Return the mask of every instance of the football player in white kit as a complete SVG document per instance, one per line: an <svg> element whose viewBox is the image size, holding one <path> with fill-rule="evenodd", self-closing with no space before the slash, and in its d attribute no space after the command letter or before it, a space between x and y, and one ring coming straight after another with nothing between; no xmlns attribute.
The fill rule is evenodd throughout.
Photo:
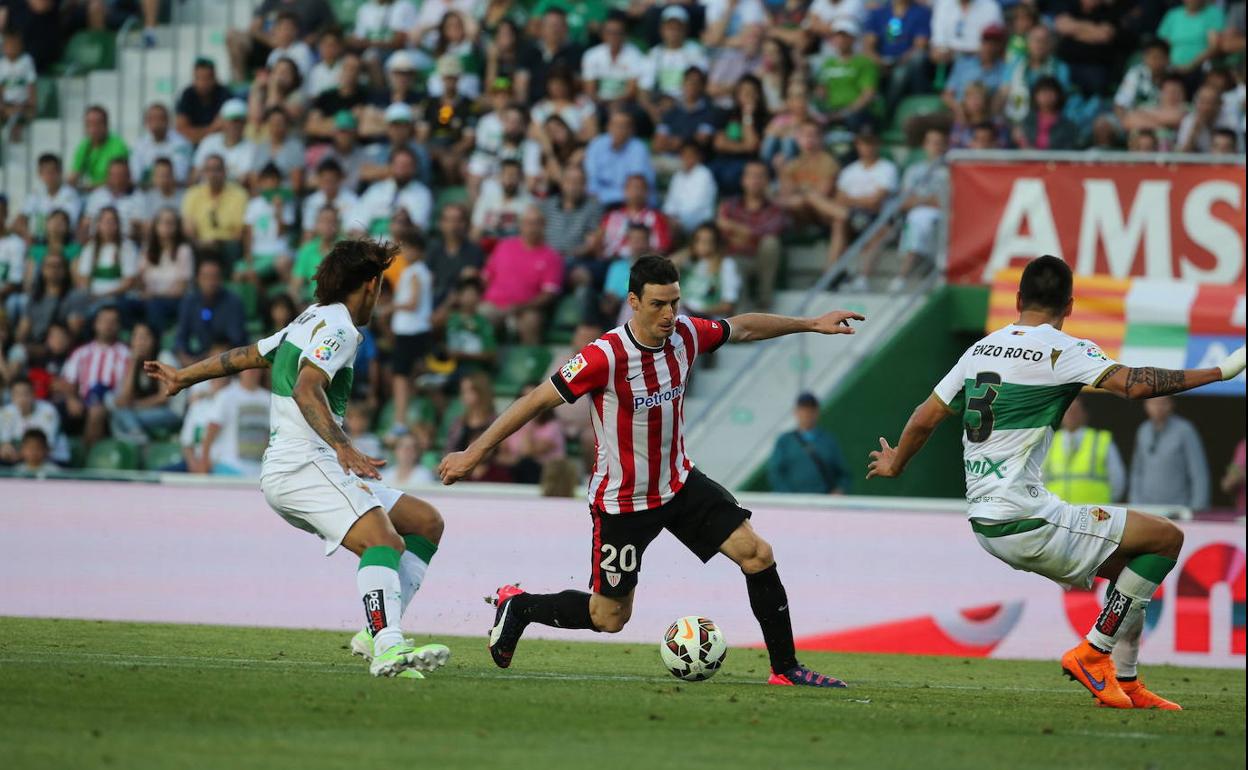
<svg viewBox="0 0 1248 770"><path fill-rule="evenodd" d="M943 419L956 414L964 429L964 465L970 526L984 550L1016 569L1037 573L1065 585L1090 588L1096 575L1115 581L1109 588L1102 613L1082 642L1061 657L1065 674L1086 687L1102 706L1178 710L1180 706L1146 689L1136 673L1146 605L1175 564L1183 542L1183 532L1167 519L1111 505L1069 505L1044 487L1042 466L1057 427L1067 408L1086 385L1134 400L1177 393L1238 376L1245 369L1245 352L1242 346L1216 367L1184 370L1127 367L1110 359L1092 341L1077 339L1060 330L1073 308L1073 278L1069 265L1055 256L1042 256L1029 263L1023 272L1017 297L1018 321L992 333L971 347L910 417L895 449L880 437L881 450L871 452L868 477L897 477Z"/></svg>
<svg viewBox="0 0 1248 770"><path fill-rule="evenodd" d="M395 258L393 248L368 239L340 241L323 260L316 274L316 301L285 328L269 337L178 370L153 360L144 364L148 374L164 383L171 395L198 382L254 368L271 368L270 440L262 461L260 486L270 506L290 524L322 538L327 556L341 546L360 557L356 584L364 605L365 627L351 641L352 652L369 660L372 675L423 678L422 672L443 666L451 653L444 645L413 646L402 634L399 620L420 586L443 531L443 519L433 506L381 484L378 468L385 463L354 448L342 426L353 382L353 365L361 335L357 328L369 323L380 292L383 273Z"/></svg>

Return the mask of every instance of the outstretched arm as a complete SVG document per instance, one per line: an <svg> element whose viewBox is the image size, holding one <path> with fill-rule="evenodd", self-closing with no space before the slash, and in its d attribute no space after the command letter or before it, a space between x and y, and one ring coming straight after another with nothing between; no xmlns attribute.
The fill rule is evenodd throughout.
<svg viewBox="0 0 1248 770"><path fill-rule="evenodd" d="M564 402L563 398L549 379L524 396L515 401L474 441L465 450L446 455L439 465L438 474L443 484L450 485L468 475L488 454L492 449L539 414Z"/></svg>
<svg viewBox="0 0 1248 770"><path fill-rule="evenodd" d="M940 399L932 395L915 409L905 427L896 447L890 447L885 438L880 437L881 450L869 452L870 461L866 478L881 477L898 477L910 460L924 445L938 425L953 412Z"/></svg>
<svg viewBox="0 0 1248 770"><path fill-rule="evenodd" d="M833 311L815 318L801 318L759 313L750 313L739 315L726 319L731 331L730 342L748 342L769 339L791 334L808 332L823 334L852 334L856 332L849 324L849 320L866 321L865 317L860 314L849 311Z"/></svg>
<svg viewBox="0 0 1248 770"><path fill-rule="evenodd" d="M1245 370L1245 347L1241 347L1231 354L1217 367L1199 369L1173 370L1150 367L1130 367L1115 365L1109 368L1096 387L1129 399L1144 399L1179 393L1212 383L1232 379Z"/></svg>
<svg viewBox="0 0 1248 770"><path fill-rule="evenodd" d="M384 460L370 457L357 449L351 444L350 439L334 418L328 400L326 391L330 383L330 378L326 373L313 364L305 364L300 369L292 395L309 427L331 447L335 450L339 463L345 472L353 473L362 478L380 479L378 468L386 465Z"/></svg>
<svg viewBox="0 0 1248 770"><path fill-rule="evenodd" d="M269 368L270 362L260 353L256 343L248 346L235 348L214 357L204 359L181 369L153 360L144 363L145 373L165 385L168 395L172 396L181 390L205 380L229 376L247 369L260 368Z"/></svg>

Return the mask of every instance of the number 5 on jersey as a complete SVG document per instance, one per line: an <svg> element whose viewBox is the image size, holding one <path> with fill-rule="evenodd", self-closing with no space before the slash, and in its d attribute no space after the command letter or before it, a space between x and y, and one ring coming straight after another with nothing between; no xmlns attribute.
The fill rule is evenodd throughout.
<svg viewBox="0 0 1248 770"><path fill-rule="evenodd" d="M969 442L981 443L987 440L992 433L994 420L992 405L997 398L1002 380L1001 375L995 372L979 372L972 384L967 387L966 411L964 417L965 434Z"/></svg>

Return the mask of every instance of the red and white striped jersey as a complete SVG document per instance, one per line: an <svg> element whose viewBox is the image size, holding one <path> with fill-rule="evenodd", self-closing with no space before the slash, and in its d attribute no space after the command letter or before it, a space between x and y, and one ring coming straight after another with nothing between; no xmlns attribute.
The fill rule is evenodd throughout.
<svg viewBox="0 0 1248 770"><path fill-rule="evenodd" d="M683 402L692 364L699 354L712 352L730 338L729 323L679 315L676 319L674 332L660 348L644 346L635 339L627 323L608 332L585 347L550 378L568 404L588 393L593 399L591 418L596 438L596 456L587 494L591 507L610 515L658 508L680 491L693 465L685 453Z"/></svg>
<svg viewBox="0 0 1248 770"><path fill-rule="evenodd" d="M111 390L119 388L130 360L130 350L122 343L118 342L108 345L93 341L73 350L61 374L66 381L76 386L80 397L85 399L90 391L98 386Z"/></svg>

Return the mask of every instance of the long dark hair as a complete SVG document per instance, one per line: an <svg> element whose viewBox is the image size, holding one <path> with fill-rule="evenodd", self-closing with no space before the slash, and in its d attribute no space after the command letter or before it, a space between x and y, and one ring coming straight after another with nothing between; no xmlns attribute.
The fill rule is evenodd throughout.
<svg viewBox="0 0 1248 770"><path fill-rule="evenodd" d="M123 229L123 222L116 207L112 206L103 206L96 215L94 226L94 232L89 243L92 251L93 269L95 266L93 261L98 260L101 248L104 244L101 225L105 215L110 213L117 219L117 237L115 243L119 250L124 242L125 236Z"/></svg>
<svg viewBox="0 0 1248 770"><path fill-rule="evenodd" d="M738 99L738 91L743 85L752 84L756 89L758 96L758 103L752 115L754 124L761 133L770 120L770 113L767 107L765 90L760 79L752 74L745 74L734 87L732 97L733 104L732 115L741 118L745 117L743 108Z"/></svg>
<svg viewBox="0 0 1248 770"><path fill-rule="evenodd" d="M364 238L339 241L320 264L315 275L316 287L315 298L318 304L325 305L342 302L359 287L379 276L391 265L398 250L391 244L384 244L376 240Z"/></svg>
<svg viewBox="0 0 1248 770"><path fill-rule="evenodd" d="M452 10L446 12L438 26L437 33L437 38L434 51L435 58L440 57L446 53L449 49L449 45L446 34L446 29L453 15L458 19L465 34L465 40L469 40L468 33L468 27L466 19L458 11Z"/></svg>
<svg viewBox="0 0 1248 770"><path fill-rule="evenodd" d="M176 260L177 252L187 241L179 212L171 207L164 207L158 211L152 221L152 225L149 230L145 251L145 255L149 264L153 266L159 265L162 254L159 237L157 231L160 218L168 212L174 216L175 228L173 239L172 254Z"/></svg>
<svg viewBox="0 0 1248 770"><path fill-rule="evenodd" d="M56 283L57 296L63 298L67 296L72 288L72 280L69 260L61 253L49 253L44 256L44 265L50 259L56 258L62 261L64 268L60 280ZM43 274L43 264L36 275L33 283L31 300L37 302L43 299L49 288Z"/></svg>

